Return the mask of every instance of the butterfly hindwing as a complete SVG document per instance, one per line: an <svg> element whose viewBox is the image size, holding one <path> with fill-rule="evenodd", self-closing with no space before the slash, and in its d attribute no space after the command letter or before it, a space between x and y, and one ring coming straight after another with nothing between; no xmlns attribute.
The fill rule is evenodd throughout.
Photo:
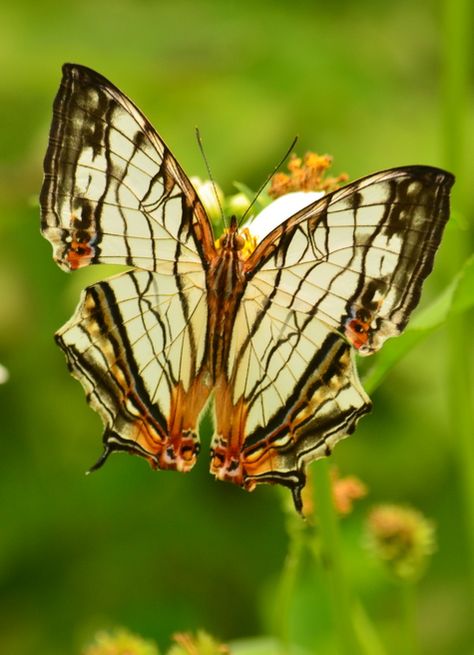
<svg viewBox="0 0 474 655"><path fill-rule="evenodd" d="M212 446L211 470L218 478L237 482L249 489L262 482L279 483L291 487L297 508L301 509L300 493L305 483L305 467L309 462L329 454L337 441L352 433L359 418L370 410L371 404L359 381L353 360L352 349L343 338L315 317L283 308L272 301L271 297L258 296L250 282L238 309L229 360L232 364L227 387L223 384L216 389L216 426Z"/></svg>
<svg viewBox="0 0 474 655"><path fill-rule="evenodd" d="M87 288L75 313L56 335L58 343L65 352L71 372L83 385L89 402L101 417L105 425L104 442L106 454L115 450L126 450L146 457L154 467L188 470L193 465L198 449L197 421L210 390L201 383L197 375L202 362L206 314L205 293L192 281L188 281L188 288L179 288L173 276L143 271L130 271ZM184 292L186 305L180 300Z"/></svg>

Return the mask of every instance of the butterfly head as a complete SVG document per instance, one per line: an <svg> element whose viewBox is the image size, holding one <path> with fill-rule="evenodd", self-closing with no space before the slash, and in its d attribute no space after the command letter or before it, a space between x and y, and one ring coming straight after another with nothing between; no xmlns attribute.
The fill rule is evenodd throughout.
<svg viewBox="0 0 474 655"><path fill-rule="evenodd" d="M220 253L227 251L238 252L242 260L247 259L255 249L257 244L257 240L255 236L252 235L248 228L245 228L239 231L236 217L232 215L230 227L225 229L223 233L215 242L216 250Z"/></svg>

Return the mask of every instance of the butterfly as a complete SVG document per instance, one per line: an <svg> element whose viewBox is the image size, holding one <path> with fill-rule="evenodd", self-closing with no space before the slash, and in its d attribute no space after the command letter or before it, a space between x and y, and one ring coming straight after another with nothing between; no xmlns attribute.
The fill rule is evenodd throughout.
<svg viewBox="0 0 474 655"><path fill-rule="evenodd" d="M128 265L129 270L86 288L73 317L55 334L73 375L84 386L88 402L104 421L104 452L94 468L101 466L111 452L124 451L145 457L153 468L190 471L199 453L199 419L210 402L214 412L214 431L210 447L210 471L216 477L252 491L258 483L278 483L291 489L296 510L301 511L306 465L329 454L338 441L353 432L358 419L370 410L371 403L358 378L354 355L375 353L387 338L400 334L419 300L422 284L429 273L449 212L449 192L455 178L448 172L427 166L405 166L376 173L355 181L301 208L249 247L248 233L239 229L235 216L217 241L205 209L188 177L143 113L105 77L83 66L66 64L54 107L41 194L42 234L52 243L55 261L66 271L100 263Z"/></svg>

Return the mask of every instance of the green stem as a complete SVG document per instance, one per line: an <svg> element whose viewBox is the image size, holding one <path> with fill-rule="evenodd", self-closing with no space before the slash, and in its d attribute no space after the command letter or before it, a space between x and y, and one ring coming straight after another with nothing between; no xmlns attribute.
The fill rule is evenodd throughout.
<svg viewBox="0 0 474 655"><path fill-rule="evenodd" d="M341 542L338 520L334 506L331 486L329 462L325 459L317 462L313 469L314 479L315 504L318 520L321 556L323 568L328 580L329 591L334 628L339 642L338 655L358 655L360 651L352 619L352 610L353 606L349 581L343 561Z"/></svg>
<svg viewBox="0 0 474 655"><path fill-rule="evenodd" d="M306 527L300 517L295 514L293 507L291 507L292 514L287 516L287 532L289 540L288 550L281 574L276 602L274 619L274 628L273 632L278 638L281 643L283 653L288 653L290 644L290 624L289 619L291 612L291 606L298 575L304 543L304 534Z"/></svg>
<svg viewBox="0 0 474 655"><path fill-rule="evenodd" d="M419 643L417 631L416 590L416 584L409 582L404 582L399 585L402 622L404 633L404 637L403 641L404 647L404 653L407 655L419 655Z"/></svg>
<svg viewBox="0 0 474 655"><path fill-rule="evenodd" d="M378 635L372 622L366 612L364 608L360 603L356 603L353 608L353 620L356 634L362 649L365 655L387 655L387 652Z"/></svg>
<svg viewBox="0 0 474 655"><path fill-rule="evenodd" d="M472 0L444 0L442 17L444 32L443 118L444 122L443 139L445 165L457 175L457 180L453 193L457 208L462 209L468 216L473 171L469 170L466 154L466 128L469 109L470 40L472 20ZM474 432L473 418L471 414L472 398L470 394L472 379L470 350L472 341L471 329L466 325L464 317L454 317L448 324L448 399L450 410L450 425L458 447L459 469L463 487L466 537L470 572L470 598L474 608L474 440L472 436ZM450 255L451 268L453 275L460 268L469 251L469 232L458 229L453 231Z"/></svg>

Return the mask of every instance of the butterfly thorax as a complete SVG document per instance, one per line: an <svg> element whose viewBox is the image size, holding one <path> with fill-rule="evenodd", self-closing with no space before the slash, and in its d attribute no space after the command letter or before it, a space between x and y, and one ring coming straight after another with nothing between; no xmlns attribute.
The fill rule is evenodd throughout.
<svg viewBox="0 0 474 655"><path fill-rule="evenodd" d="M235 219L233 219L230 227L220 238L217 242L217 256L210 266L207 272L208 312L208 354L207 361L214 381L223 369L228 357L231 336L237 310L246 285L246 279L243 267L242 251L245 244L245 238L239 234Z"/></svg>

